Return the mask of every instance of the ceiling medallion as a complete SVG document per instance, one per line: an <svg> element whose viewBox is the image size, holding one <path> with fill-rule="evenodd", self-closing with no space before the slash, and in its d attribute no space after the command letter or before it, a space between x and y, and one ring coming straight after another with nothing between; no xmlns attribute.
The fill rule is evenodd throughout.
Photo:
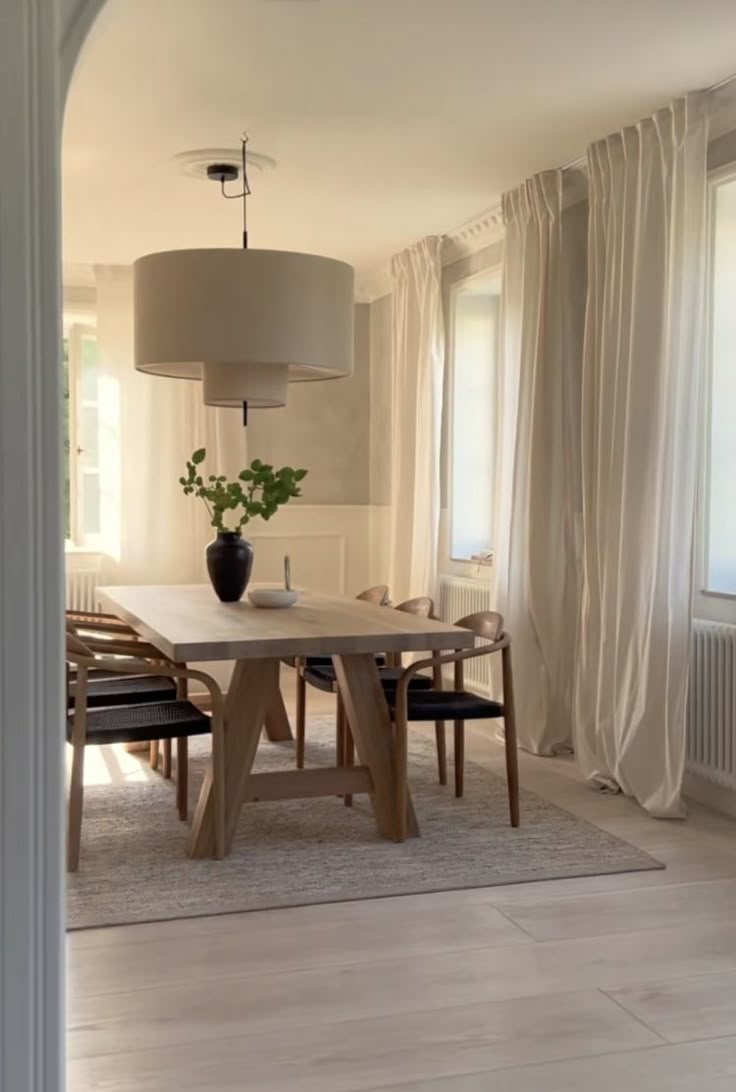
<svg viewBox="0 0 736 1092"><path fill-rule="evenodd" d="M213 164L227 164L239 173L242 168L242 149L224 148L203 148L180 152L173 156L173 160L179 167L181 173L186 177L208 181L208 168ZM277 163L275 159L267 155L247 149L246 154L247 169L264 172L276 169Z"/></svg>

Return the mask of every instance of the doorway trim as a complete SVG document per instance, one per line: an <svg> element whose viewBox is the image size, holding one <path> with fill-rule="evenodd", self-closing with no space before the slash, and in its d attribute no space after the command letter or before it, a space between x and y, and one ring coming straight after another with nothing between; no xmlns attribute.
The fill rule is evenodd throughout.
<svg viewBox="0 0 736 1092"><path fill-rule="evenodd" d="M64 101L79 50L105 0L3 0L0 24L0 1092L62 1092L64 1085L64 940L63 545L61 447L61 368L60 145Z"/></svg>

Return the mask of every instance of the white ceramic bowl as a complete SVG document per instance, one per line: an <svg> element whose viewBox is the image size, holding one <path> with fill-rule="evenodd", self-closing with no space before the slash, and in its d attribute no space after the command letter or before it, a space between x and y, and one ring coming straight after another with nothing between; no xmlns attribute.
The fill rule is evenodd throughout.
<svg viewBox="0 0 736 1092"><path fill-rule="evenodd" d="M256 607L261 608L276 609L290 607L297 601L299 593L294 589L288 590L282 587L255 587L247 592L250 602Z"/></svg>

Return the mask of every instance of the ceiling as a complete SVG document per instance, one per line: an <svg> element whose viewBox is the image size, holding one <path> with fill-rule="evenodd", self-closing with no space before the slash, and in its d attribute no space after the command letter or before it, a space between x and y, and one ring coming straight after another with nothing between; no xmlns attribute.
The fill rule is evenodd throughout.
<svg viewBox="0 0 736 1092"><path fill-rule="evenodd" d="M63 140L63 244L67 267L130 262L143 253L177 247L240 245L239 204L222 200L214 184L184 176L173 156L191 148L237 147L242 130L249 132L251 149L275 158L275 170L251 173L250 245L321 253L345 259L363 273L379 267L393 253L426 234L449 232L498 202L501 192L538 170L578 159L590 141L643 116L685 90L711 85L736 69L736 3L729 0L404 0L108 0L82 51L69 94Z"/></svg>

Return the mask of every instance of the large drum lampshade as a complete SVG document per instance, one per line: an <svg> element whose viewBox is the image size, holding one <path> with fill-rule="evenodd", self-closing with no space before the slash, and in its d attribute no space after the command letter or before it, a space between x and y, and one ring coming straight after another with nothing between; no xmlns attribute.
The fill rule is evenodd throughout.
<svg viewBox="0 0 736 1092"><path fill-rule="evenodd" d="M155 253L134 262L135 368L150 374L202 380L206 405L268 407L286 405L288 382L334 378L353 373L354 276L351 266L331 258L292 252L233 248L185 250Z"/></svg>

